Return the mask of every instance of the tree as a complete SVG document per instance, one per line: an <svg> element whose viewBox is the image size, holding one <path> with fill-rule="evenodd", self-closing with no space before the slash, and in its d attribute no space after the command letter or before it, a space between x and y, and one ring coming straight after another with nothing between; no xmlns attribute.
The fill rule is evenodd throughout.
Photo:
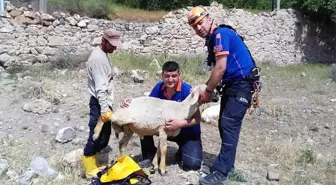
<svg viewBox="0 0 336 185"><path fill-rule="evenodd" d="M336 0L281 0L281 8L284 9L289 8L293 8L298 10L311 17L316 20L327 19L336 19ZM131 7L152 10L170 10L180 8L187 6L205 5L209 5L213 0L150 0L114 0L115 2L124 4ZM226 7L231 8L240 8L260 10L271 10L273 0L217 0L217 2L222 4Z"/></svg>
<svg viewBox="0 0 336 185"><path fill-rule="evenodd" d="M319 19L336 19L336 0L298 0L296 4L295 3L295 7L302 11L304 13L311 16L312 18Z"/></svg>

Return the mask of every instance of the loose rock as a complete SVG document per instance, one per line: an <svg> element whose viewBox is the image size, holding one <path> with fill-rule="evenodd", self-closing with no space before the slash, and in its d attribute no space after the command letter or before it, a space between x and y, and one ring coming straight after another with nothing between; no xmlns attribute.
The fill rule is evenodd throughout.
<svg viewBox="0 0 336 185"><path fill-rule="evenodd" d="M75 130L71 127L65 127L67 128L63 128L60 130L59 131L56 137L56 141L60 142L61 143L65 143L74 139L76 135L75 132Z"/></svg>
<svg viewBox="0 0 336 185"><path fill-rule="evenodd" d="M40 114L44 114L49 112L50 110L51 112L51 103L50 103L46 101L41 99L36 99L38 100L34 100L28 103L27 103L22 107L24 111L29 112Z"/></svg>

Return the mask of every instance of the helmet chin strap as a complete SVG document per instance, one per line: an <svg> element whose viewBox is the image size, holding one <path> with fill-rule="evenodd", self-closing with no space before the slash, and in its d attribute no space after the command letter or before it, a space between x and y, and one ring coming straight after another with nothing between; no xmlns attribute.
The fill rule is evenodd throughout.
<svg viewBox="0 0 336 185"><path fill-rule="evenodd" d="M211 33L210 33L214 20L212 20L212 21L207 34L205 37L206 42L205 40L205 46L208 46L211 38Z"/></svg>
<svg viewBox="0 0 336 185"><path fill-rule="evenodd" d="M207 34L209 35L214 21L212 18L212 21Z"/></svg>

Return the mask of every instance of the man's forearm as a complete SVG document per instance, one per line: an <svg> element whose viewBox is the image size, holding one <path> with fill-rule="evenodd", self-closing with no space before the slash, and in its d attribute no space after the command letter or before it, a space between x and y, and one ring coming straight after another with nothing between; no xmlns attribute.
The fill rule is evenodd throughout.
<svg viewBox="0 0 336 185"><path fill-rule="evenodd" d="M101 113L105 113L109 111L108 101L107 103L108 95L107 91L108 89L108 75L107 68L109 67L104 64L99 63L95 63L92 67L92 71L91 74L94 81L95 90L95 94L101 107Z"/></svg>
<svg viewBox="0 0 336 185"><path fill-rule="evenodd" d="M213 91L221 80L222 76L223 76L224 72L222 69L218 68L214 68L214 70L213 70L209 79L206 84L207 84L207 88L209 91Z"/></svg>
<svg viewBox="0 0 336 185"><path fill-rule="evenodd" d="M108 104L107 99L108 96L106 91L98 90L97 94L97 98L101 108L101 113L105 113L109 111L110 109Z"/></svg>
<svg viewBox="0 0 336 185"><path fill-rule="evenodd" d="M191 118L183 121L186 121L184 122L184 126L182 127L190 127L196 125L197 122L195 118L193 117Z"/></svg>
<svg viewBox="0 0 336 185"><path fill-rule="evenodd" d="M195 125L199 123L200 123L201 119L201 115L199 110L197 110L197 112L189 119L183 120L185 121L184 123L184 127L190 127Z"/></svg>
<svg viewBox="0 0 336 185"><path fill-rule="evenodd" d="M216 56L216 64L212 72L208 81L207 82L207 90L209 91L213 91L221 80L224 74L226 69L227 57L226 55Z"/></svg>

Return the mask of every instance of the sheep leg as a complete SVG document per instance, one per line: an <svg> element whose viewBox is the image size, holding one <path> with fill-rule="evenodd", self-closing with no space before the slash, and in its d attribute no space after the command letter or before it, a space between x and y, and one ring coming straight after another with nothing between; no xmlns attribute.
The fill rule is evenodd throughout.
<svg viewBox="0 0 336 185"><path fill-rule="evenodd" d="M161 155L160 162L160 169L161 175L165 175L167 171L166 170L166 162L167 146L167 135L163 128L159 130L159 135L160 147L159 145Z"/></svg>
<svg viewBox="0 0 336 185"><path fill-rule="evenodd" d="M160 156L160 140L158 140L157 148L156 153L152 162L153 166L154 166L154 170L157 171L158 171L158 160Z"/></svg>
<svg viewBox="0 0 336 185"><path fill-rule="evenodd" d="M115 122L111 122L111 124L112 130L110 131L114 130L115 136L118 140L119 138L119 134L122 133L122 126L117 125L117 123Z"/></svg>
<svg viewBox="0 0 336 185"><path fill-rule="evenodd" d="M125 155L126 147L133 134L133 132L129 129L127 125L123 126L123 131L124 133L122 138L119 142L119 156L123 156Z"/></svg>
<svg viewBox="0 0 336 185"><path fill-rule="evenodd" d="M98 139L99 136L101 132L102 128L104 124L104 122L99 118L96 126L94 130L93 139L94 140Z"/></svg>

